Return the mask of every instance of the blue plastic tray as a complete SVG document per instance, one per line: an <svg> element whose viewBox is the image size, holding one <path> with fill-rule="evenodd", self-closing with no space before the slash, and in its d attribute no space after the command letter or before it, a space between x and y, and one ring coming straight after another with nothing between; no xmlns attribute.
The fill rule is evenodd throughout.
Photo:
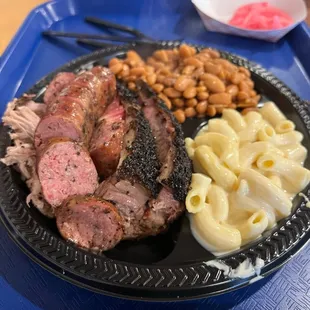
<svg viewBox="0 0 310 310"><path fill-rule="evenodd" d="M72 59L89 52L89 50L76 44L73 40L46 39L41 36L41 31L50 28L55 30L100 33L100 29L83 23L83 16L87 15L96 16L120 23L130 25L157 39L176 39L183 37L188 42L203 44L238 54L262 65L281 79L301 97L310 101L310 30L305 24L299 26L281 41L275 44L206 32L194 8L189 0L151 0L147 1L135 0L128 1L114 0L107 1L97 0L88 1L82 0L64 0L51 2L40 6L31 12L0 60L0 113L4 111L6 103L15 96L19 96L44 75ZM310 309L310 245L292 261L275 274L248 287L228 294L198 301L185 302L176 304L167 304L133 302L102 296L76 287L61 280L39 267L23 254L8 237L4 229L0 226L0 309L127 309L131 306L137 309L171 309Z"/></svg>

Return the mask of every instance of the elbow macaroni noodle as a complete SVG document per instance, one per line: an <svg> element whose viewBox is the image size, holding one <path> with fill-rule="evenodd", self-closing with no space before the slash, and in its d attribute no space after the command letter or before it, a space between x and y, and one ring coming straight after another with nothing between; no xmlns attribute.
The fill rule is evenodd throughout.
<svg viewBox="0 0 310 310"><path fill-rule="evenodd" d="M238 249L243 245L261 236L264 231L273 227L277 221L289 215L292 207L292 198L306 187L310 180L310 171L303 167L303 163L307 155L307 150L301 143L303 135L295 129L295 124L287 119L273 102L268 102L257 112L252 111L243 116L235 110L227 109L223 111L222 118L210 120L207 126L201 129L195 139L186 138L185 143L187 151L193 162L194 172L192 176L191 188L186 199L186 207L190 215L191 228L194 236L201 245L215 254L225 253Z"/></svg>

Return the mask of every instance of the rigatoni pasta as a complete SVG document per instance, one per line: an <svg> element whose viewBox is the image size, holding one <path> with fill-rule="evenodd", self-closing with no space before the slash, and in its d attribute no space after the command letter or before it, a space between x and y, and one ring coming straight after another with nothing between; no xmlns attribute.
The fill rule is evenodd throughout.
<svg viewBox="0 0 310 310"><path fill-rule="evenodd" d="M199 173L193 173L192 175L191 186L186 198L186 204L188 212L195 213L196 213L202 210L205 204L205 200L212 180L210 178L203 174Z"/></svg>
<svg viewBox="0 0 310 310"><path fill-rule="evenodd" d="M297 131L293 122L287 119L274 103L268 102L258 111L251 111L244 116L235 110L223 110L222 119L211 119L207 126L203 127L194 139L187 138L185 142L187 151L193 162L194 171L192 184L186 200L186 206L189 213L192 231L198 242L215 254L232 251L249 242L261 236L264 231L273 227L277 221L289 215L292 208L292 198L310 183L310 171L303 167L307 154L307 150L301 143L304 135Z"/></svg>

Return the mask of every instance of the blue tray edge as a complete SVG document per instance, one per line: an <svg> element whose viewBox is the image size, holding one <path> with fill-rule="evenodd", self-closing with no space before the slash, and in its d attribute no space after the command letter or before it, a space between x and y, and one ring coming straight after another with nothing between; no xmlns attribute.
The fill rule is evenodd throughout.
<svg viewBox="0 0 310 310"><path fill-rule="evenodd" d="M309 55L310 47L310 27L305 23L307 22L303 22L299 25L287 35L287 38L292 48L295 52L305 70L308 77L310 80L310 59Z"/></svg>
<svg viewBox="0 0 310 310"><path fill-rule="evenodd" d="M11 40L1 56L0 68L0 72L11 55L12 52L20 40L22 35L27 29L30 25L32 21L32 20L42 9L45 10L47 6L55 3L58 2L57 0L56 1L52 1L46 2L35 7L31 10L23 21L13 38Z"/></svg>

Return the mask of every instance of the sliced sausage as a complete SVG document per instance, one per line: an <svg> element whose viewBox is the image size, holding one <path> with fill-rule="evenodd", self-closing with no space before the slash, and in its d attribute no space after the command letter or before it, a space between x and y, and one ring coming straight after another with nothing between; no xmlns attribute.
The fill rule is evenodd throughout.
<svg viewBox="0 0 310 310"><path fill-rule="evenodd" d="M59 72L55 77L50 83L47 88L44 94L44 102L48 105L52 103L56 98L60 91L64 88L75 78L75 74L70 72Z"/></svg>
<svg viewBox="0 0 310 310"><path fill-rule="evenodd" d="M95 120L92 107L93 103L100 95L100 80L90 72L86 72L76 77L66 88L65 87L62 91L48 108L45 116L41 120L36 129L34 142L37 149L40 147L50 138L63 137L67 137L73 140L87 144L92 134Z"/></svg>
<svg viewBox="0 0 310 310"><path fill-rule="evenodd" d="M41 120L36 129L34 141L36 148L41 148L50 138L67 137L78 142L84 142L86 146L93 132L94 124L95 120L94 115L80 104L80 100L75 97L70 97L65 95L63 96L59 96L48 108L45 116ZM87 90L83 90L83 97L86 97ZM91 103L91 96L87 100Z"/></svg>
<svg viewBox="0 0 310 310"><path fill-rule="evenodd" d="M115 171L118 164L122 147L123 138L124 134L124 126L125 122L124 120L125 112L123 106L120 104L119 99L115 99L108 107L104 114L100 119L99 123L96 128L91 140L90 145L90 153L93 160L97 169L99 175L106 178L112 175Z"/></svg>
<svg viewBox="0 0 310 310"><path fill-rule="evenodd" d="M123 235L122 220L115 206L108 202L92 196L76 196L65 201L61 207L56 210L56 218L57 226L61 234L64 238L73 242L81 247L94 250L104 251L113 248L121 240Z"/></svg>
<svg viewBox="0 0 310 310"><path fill-rule="evenodd" d="M107 68L101 66L97 66L93 68L92 68L91 72L101 81L101 99L98 103L98 108L97 112L98 116L101 116L105 110L106 107L115 99L116 91L116 79L114 74Z"/></svg>
<svg viewBox="0 0 310 310"><path fill-rule="evenodd" d="M115 93L113 90L113 84L116 78L107 73L105 68L99 67L95 67L93 72L85 72L79 75L66 87L61 91L57 97L48 108L46 114L42 119L36 129L34 142L37 149L51 138L62 137L67 137L75 141L83 143L88 146L97 118L101 116L106 106ZM105 90L108 88L109 92Z"/></svg>
<svg viewBox="0 0 310 310"><path fill-rule="evenodd" d="M51 139L47 145L40 152L37 163L37 172L42 187L42 191L45 199L52 207L58 207L67 198L74 195L81 195L92 194L98 186L98 177L96 169L90 156L86 149L81 145L66 138L60 139Z"/></svg>

